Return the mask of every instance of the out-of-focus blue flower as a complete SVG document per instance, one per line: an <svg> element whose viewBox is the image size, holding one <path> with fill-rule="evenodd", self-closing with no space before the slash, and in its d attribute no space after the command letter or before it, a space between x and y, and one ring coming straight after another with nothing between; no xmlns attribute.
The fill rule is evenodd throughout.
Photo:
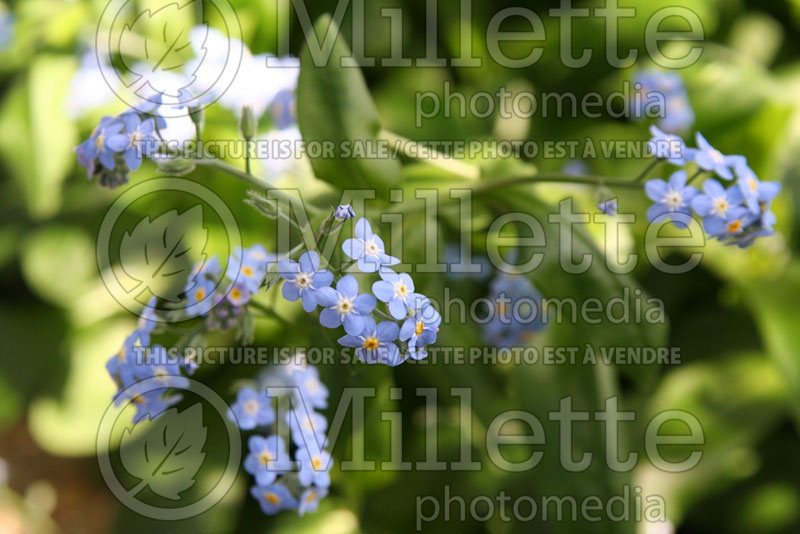
<svg viewBox="0 0 800 534"><path fill-rule="evenodd" d="M205 277L198 276L190 279L191 285L185 288L185 292L187 303L185 311L188 316L203 316L208 314L214 304L214 300L212 296L216 287L215 283L211 280Z"/></svg>
<svg viewBox="0 0 800 534"><path fill-rule="evenodd" d="M10 11L5 8L5 6L0 5L0 51L4 50L12 43L14 35L16 19Z"/></svg>
<svg viewBox="0 0 800 534"><path fill-rule="evenodd" d="M289 259L283 259L278 262L278 271L285 280L282 289L282 294L286 300L293 302L302 299L303 309L307 312L313 311L317 306L316 294L318 289L330 286L333 281L333 274L326 270L320 270L320 257L316 251L307 251L299 259L299 263Z"/></svg>
<svg viewBox="0 0 800 534"><path fill-rule="evenodd" d="M502 347L509 347L529 342L532 335L544 329L546 325L543 316L544 312L541 308L541 295L528 278L522 275L510 274L500 274L492 281L489 298L493 303L489 319L483 326L484 337L487 342Z"/></svg>
<svg viewBox="0 0 800 534"><path fill-rule="evenodd" d="M281 484L274 484L265 487L255 486L251 487L250 493L259 503L261 509L265 514L274 515L283 510L296 508L298 505L297 501L291 494L287 487Z"/></svg>
<svg viewBox="0 0 800 534"><path fill-rule="evenodd" d="M122 115L121 119L124 125L124 131L108 137L107 146L115 152L123 152L127 166L132 171L137 170L141 164L143 157L152 155L158 148L159 141L155 133L155 120L151 118L143 121L137 113L129 112Z"/></svg>
<svg viewBox="0 0 800 534"><path fill-rule="evenodd" d="M243 430L251 430L259 426L271 425L274 421L275 415L268 398L264 392L260 392L248 387L244 387L238 392L236 401L230 408L227 415L229 420L236 423Z"/></svg>
<svg viewBox="0 0 800 534"><path fill-rule="evenodd" d="M488 256L480 255L462 259L462 252L458 243L446 243L444 247L443 261L447 266L446 276L453 279L464 279L487 280L494 270ZM467 265L474 263L478 264L479 268L477 272L459 272L456 267L463 263Z"/></svg>
<svg viewBox="0 0 800 534"><path fill-rule="evenodd" d="M328 388L320 381L318 370L314 367L309 365L306 368L298 370L293 373L293 380L299 389L299 393L303 399L310 403L315 408L322 409L327 408L328 403L327 401L329 394Z"/></svg>
<svg viewBox="0 0 800 534"><path fill-rule="evenodd" d="M344 324L345 331L351 335L358 335L363 331L366 319L376 306L376 300L374 296L367 294L359 294L358 282L351 274L339 279L335 290L330 287L320 288L316 293L317 302L325 308L320 315L320 323L325 327L336 328Z"/></svg>
<svg viewBox="0 0 800 534"><path fill-rule="evenodd" d="M396 323L385 320L377 325L372 317L364 317L364 327L361 333L357 335L345 335L337 341L344 346L356 348L356 354L362 362L370 364L378 363L393 366L401 364L405 359L393 341L398 340L399 329Z"/></svg>
<svg viewBox="0 0 800 534"><path fill-rule="evenodd" d="M616 216L618 209L618 199L616 197L600 202L599 202L597 206L601 213L611 216Z"/></svg>
<svg viewBox="0 0 800 534"><path fill-rule="evenodd" d="M413 281L409 275L405 273L398 274L391 270L387 269L382 269L379 273L382 280L374 283L372 287L373 293L379 300L388 304L389 311L393 318L400 320L405 319L408 313L408 308L416 309L420 307L426 298L422 295L414 292L414 285Z"/></svg>
<svg viewBox="0 0 800 534"><path fill-rule="evenodd" d="M745 158L741 158L737 163L735 167L737 178L737 185L744 199L744 201L752 213L760 213L762 204L771 202L779 193L782 185L778 182L764 182L760 181L754 171L748 166Z"/></svg>
<svg viewBox="0 0 800 534"><path fill-rule="evenodd" d="M315 451L304 447L298 449L295 454L295 458L299 464L300 468L298 475L298 479L301 485L306 486L314 485L320 488L326 488L330 486L330 478L329 471L332 463L330 454L324 450Z"/></svg>
<svg viewBox="0 0 800 534"><path fill-rule="evenodd" d="M743 203L744 199L740 189L736 186L732 186L726 190L716 179L709 179L704 182L703 186L704 194L697 194L692 200L691 205L695 212L702 217L713 216L728 220L729 216L733 209L739 206Z"/></svg>
<svg viewBox="0 0 800 534"><path fill-rule="evenodd" d="M142 346L149 346L150 342L150 335L159 322L155 312L155 307L157 300L156 296L152 296L142 310L140 314L135 334L138 336L139 342Z"/></svg>
<svg viewBox="0 0 800 534"><path fill-rule="evenodd" d="M649 222L661 221L665 216L669 216L674 224L680 228L688 227L687 220L691 216L689 207L692 200L698 192L695 187L686 185L687 179L686 171L681 170L672 174L668 183L660 179L653 179L646 182L645 187L646 194L654 203L648 210L647 216Z"/></svg>
<svg viewBox="0 0 800 534"><path fill-rule="evenodd" d="M686 148L684 141L676 135L666 133L661 130L655 125L650 126L651 139L648 143L648 149L656 158L664 160L669 163L678 166L686 165L684 155Z"/></svg>
<svg viewBox="0 0 800 534"><path fill-rule="evenodd" d="M372 232L370 224L365 218L361 218L356 224L355 229L355 238L347 239L343 244L343 250L352 260L357 260L359 269L365 273L373 273L383 266L390 266L398 264L400 260L386 254L384 244L380 237Z"/></svg>
<svg viewBox="0 0 800 534"><path fill-rule="evenodd" d="M287 412L287 421L290 427L292 440L298 447L310 448L315 449L325 442L325 433L328 423L324 416L318 413L300 408Z"/></svg>
<svg viewBox="0 0 800 534"><path fill-rule="evenodd" d="M169 408L181 400L181 395L166 395L164 391L160 390L153 390L137 394L133 394L130 399L136 408L136 412L133 418L133 423L138 423L146 419L154 420ZM135 385L132 389L136 389Z"/></svg>
<svg viewBox="0 0 800 534"><path fill-rule="evenodd" d="M297 120L296 107L296 98L295 91L291 89L281 89L275 96L269 106L270 110L270 114L273 120L275 127L279 129L285 129L294 126Z"/></svg>
<svg viewBox="0 0 800 534"><path fill-rule="evenodd" d="M652 70L638 71L633 79L635 93L630 102L630 113L634 119L642 119L649 118L653 113L658 112L658 125L662 130L673 133L688 130L696 119L682 79L676 72Z"/></svg>
<svg viewBox="0 0 800 534"><path fill-rule="evenodd" d="M113 136L119 133L124 127L123 122L119 119L106 116L101 119L98 125L93 131L89 138L76 148L79 163L85 167L90 171L89 176L91 178L95 168L84 165L84 163L98 160L102 166L112 171L116 165L114 156L115 150L109 147L107 141Z"/></svg>
<svg viewBox="0 0 800 534"><path fill-rule="evenodd" d="M441 321L441 317L438 311L428 302L421 306L413 316L405 320L399 332L399 340L408 342L409 356L413 359L418 360L427 357L427 352L426 347L435 342Z"/></svg>
<svg viewBox="0 0 800 534"><path fill-rule="evenodd" d="M244 283L251 293L257 292L265 275L268 268L269 264L275 261L275 256L266 252L263 246L257 244L247 249L237 248L229 258L226 273L226 277L234 283L239 282Z"/></svg>
<svg viewBox="0 0 800 534"><path fill-rule="evenodd" d="M320 501L328 495L328 488L318 488L312 486L304 491L299 498L298 513L301 516L307 513L312 513L317 510Z"/></svg>
<svg viewBox="0 0 800 534"><path fill-rule="evenodd" d="M279 436L275 435L265 437L254 435L249 438L248 443L249 453L244 462L244 469L255 477L257 485L264 487L272 484L279 475L289 471L292 467L292 462L284 442Z"/></svg>
<svg viewBox="0 0 800 534"><path fill-rule="evenodd" d="M742 234L747 226L754 222L758 217L754 215L744 206L739 206L729 209L724 217L719 215L711 215L704 218L703 223L705 231L711 236L716 238L721 241L736 237Z"/></svg>
<svg viewBox="0 0 800 534"><path fill-rule="evenodd" d="M251 295L250 287L243 281L240 281L233 284L228 291L226 297L227 299L234 307L241 308L249 302Z"/></svg>
<svg viewBox="0 0 800 534"><path fill-rule="evenodd" d="M343 221L347 220L356 216L354 210L350 204L346 204L344 205L340 205L335 209L334 214L334 218L339 221Z"/></svg>
<svg viewBox="0 0 800 534"><path fill-rule="evenodd" d="M714 172L720 177L726 180L732 180L734 177L732 170L742 156L731 156L725 155L711 145L700 132L697 132L696 137L698 148L694 149L687 149L686 159L690 161L694 161L701 169Z"/></svg>

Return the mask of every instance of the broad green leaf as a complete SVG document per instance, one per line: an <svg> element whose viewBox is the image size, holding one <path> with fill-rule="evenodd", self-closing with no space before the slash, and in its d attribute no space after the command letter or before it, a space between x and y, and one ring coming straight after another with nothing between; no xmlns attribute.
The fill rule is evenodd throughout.
<svg viewBox="0 0 800 534"><path fill-rule="evenodd" d="M132 475L141 481L132 491L134 495L146 487L161 497L176 500L181 499L181 493L193 486L196 482L195 478L205 459L204 447L207 437L207 428L203 423L203 405L199 402L180 412L175 408L166 411L150 424L137 424L132 431L126 428L122 436L120 455L123 467Z"/></svg>
<svg viewBox="0 0 800 534"><path fill-rule="evenodd" d="M394 158L375 158L341 157L339 149L351 150L373 147L381 128L381 122L363 76L354 61L350 59L350 51L339 31L338 25L328 16L322 16L313 27L318 40L322 44L326 36L336 36L331 53L324 65L316 65L308 46L303 50L297 92L298 124L305 143L333 144L336 156L331 158L311 158L312 167L317 177L332 184L341 189L352 188L375 188L384 189L399 181L402 167Z"/></svg>
<svg viewBox="0 0 800 534"><path fill-rule="evenodd" d="M0 154L13 174L19 188L23 190L28 211L37 218L49 217L57 211L61 202L61 184L76 164L73 148L77 143L76 125L67 118L64 103L76 61L68 56L40 55L32 62L29 72L21 78L5 97L0 114Z"/></svg>

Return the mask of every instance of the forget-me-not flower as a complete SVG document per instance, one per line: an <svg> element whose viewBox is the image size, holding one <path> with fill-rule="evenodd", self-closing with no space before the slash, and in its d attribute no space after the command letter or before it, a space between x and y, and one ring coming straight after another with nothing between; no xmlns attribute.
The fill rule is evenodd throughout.
<svg viewBox="0 0 800 534"><path fill-rule="evenodd" d="M335 328L344 324L345 331L351 335L359 335L364 328L365 320L376 306L376 298L369 294L359 294L358 282L351 274L339 279L335 290L330 287L320 288L316 293L317 302L326 308L320 313L320 322L324 327Z"/></svg>
<svg viewBox="0 0 800 534"><path fill-rule="evenodd" d="M315 487L312 486L304 491L300 496L297 509L298 515L302 516L306 513L312 513L317 510L320 500L328 495L328 489Z"/></svg>
<svg viewBox="0 0 800 534"><path fill-rule="evenodd" d="M365 317L364 322L364 327L361 333L357 335L348 335L341 337L338 341L342 346L356 348L356 354L362 362L370 364L380 363L392 366L396 366L402 363L405 359L394 342L398 339L399 329L396 323L389 321L383 321L377 325L372 317Z"/></svg>
<svg viewBox="0 0 800 534"><path fill-rule="evenodd" d="M413 281L409 275L405 273L398 274L391 270L387 269L382 269L379 273L382 279L374 283L372 287L372 291L377 298L383 302L388 303L389 312L395 319L399 320L403 319L407 316L408 308L416 309L420 307L425 298L423 295L414 292L414 285Z"/></svg>
<svg viewBox="0 0 800 534"><path fill-rule="evenodd" d="M293 382L298 386L300 396L311 404L312 407L320 409L326 408L328 404L327 400L329 395L328 388L320 381L318 372L316 368L309 365L302 369L297 370L292 373Z"/></svg>
<svg viewBox="0 0 800 534"><path fill-rule="evenodd" d="M697 188L686 185L687 179L686 171L681 170L672 174L668 183L660 179L653 179L645 182L645 191L647 195L654 203L648 210L647 217L650 222L663 220L664 216L669 216L674 224L680 228L685 228L690 214L689 206L697 193Z"/></svg>
<svg viewBox="0 0 800 534"><path fill-rule="evenodd" d="M328 423L324 416L318 413L300 407L287 413L285 418L289 424L291 436L293 441L298 447L313 448L317 448L325 442L325 433Z"/></svg>
<svg viewBox="0 0 800 534"><path fill-rule="evenodd" d="M274 423L275 415L268 397L264 391L260 392L248 387L244 387L238 392L236 401L229 409L227 416L229 420L236 422L242 430L251 430L259 426L264 426Z"/></svg>
<svg viewBox="0 0 800 534"><path fill-rule="evenodd" d="M438 311L428 302L427 302L415 312L414 316L405 320L399 332L399 340L408 342L409 356L413 359L418 360L427 357L427 352L426 347L436 341L437 335L441 321L441 317Z"/></svg>
<svg viewBox="0 0 800 534"><path fill-rule="evenodd" d="M301 298L303 309L307 312L313 311L317 305L316 293L318 289L330 286L333 281L333 274L329 271L320 269L320 257L316 251L309 251L300 256L298 263L288 258L278 261L278 271L285 280L282 289L282 294L286 300L294 302Z"/></svg>
<svg viewBox="0 0 800 534"><path fill-rule="evenodd" d="M726 220L732 209L741 205L744 200L743 196L739 188L734 185L726 190L719 181L712 178L705 181L703 185L704 194L697 194L692 200L691 205L695 212L702 217L712 216L716 216Z"/></svg>
<svg viewBox="0 0 800 534"><path fill-rule="evenodd" d="M746 159L743 158L737 162L735 169L737 177L737 185L743 197L745 203L752 213L760 213L762 204L771 202L779 193L782 185L778 182L769 181L761 182L755 173L747 164Z"/></svg>
<svg viewBox="0 0 800 534"><path fill-rule="evenodd" d="M281 484L274 484L265 487L253 486L250 491L251 495L258 500L261 509L265 514L272 515L276 514L282 510L296 508L298 504L296 500L285 485Z"/></svg>
<svg viewBox="0 0 800 534"><path fill-rule="evenodd" d="M732 171L738 160L739 156L731 156L725 155L711 145L700 132L697 132L696 137L698 148L694 149L687 149L687 159L695 161L700 168L706 171L713 171L720 177L726 180L732 180L734 177Z"/></svg>
<svg viewBox="0 0 800 534"><path fill-rule="evenodd" d="M649 151L657 158L677 166L685 165L684 152L686 148L684 141L676 135L666 133L653 124L650 128L651 138L648 144Z"/></svg>
<svg viewBox="0 0 800 534"><path fill-rule="evenodd" d="M255 477L258 486L267 486L273 483L279 474L283 474L292 468L292 462L284 442L278 435L272 435L265 437L254 435L249 438L248 443L249 453L244 462L244 469Z"/></svg>
<svg viewBox="0 0 800 534"><path fill-rule="evenodd" d="M327 488L330 484L330 476L328 472L332 464L330 455L326 450L313 451L304 447L298 449L294 455L300 467L298 475L298 479L301 485L306 486L314 485L321 488Z"/></svg>
<svg viewBox="0 0 800 534"><path fill-rule="evenodd" d="M352 260L357 260L359 269L365 273L373 273L383 266L389 266L398 264L400 260L385 253L384 243L379 236L373 233L370 224L365 218L361 218L355 225L355 238L347 239L343 244L343 250Z"/></svg>

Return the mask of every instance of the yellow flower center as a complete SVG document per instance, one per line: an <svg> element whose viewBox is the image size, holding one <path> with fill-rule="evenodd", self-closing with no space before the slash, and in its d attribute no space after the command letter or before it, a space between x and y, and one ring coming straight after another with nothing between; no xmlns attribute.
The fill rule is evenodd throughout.
<svg viewBox="0 0 800 534"><path fill-rule="evenodd" d="M401 283L397 283L396 285L395 283L395 295L400 297L404 297L408 294L408 289L405 285Z"/></svg>
<svg viewBox="0 0 800 534"><path fill-rule="evenodd" d="M96 146L99 151L101 151L104 149L105 141L105 135L101 133L96 137Z"/></svg>
<svg viewBox="0 0 800 534"><path fill-rule="evenodd" d="M374 350L378 348L379 344L377 338L371 336L363 340L363 347L368 350Z"/></svg>
<svg viewBox="0 0 800 534"><path fill-rule="evenodd" d="M731 233L735 233L741 230L742 226L742 222L739 220L735 220L728 225L728 231Z"/></svg>
<svg viewBox="0 0 800 534"><path fill-rule="evenodd" d="M315 456L312 460L312 465L315 471L316 470L322 470L323 466L322 465L321 457Z"/></svg>
<svg viewBox="0 0 800 534"><path fill-rule="evenodd" d="M272 492L269 492L265 493L265 499L272 504L276 505L280 503L281 501L280 497L276 494Z"/></svg>
<svg viewBox="0 0 800 534"><path fill-rule="evenodd" d="M754 193L757 192L758 186L758 184L756 180L752 178L748 179L748 187L750 191Z"/></svg>
<svg viewBox="0 0 800 534"><path fill-rule="evenodd" d="M728 210L729 206L728 201L724 198L718 198L714 200L714 212L724 214Z"/></svg>
<svg viewBox="0 0 800 534"><path fill-rule="evenodd" d="M340 298L336 305L337 311L341 314L347 314L351 312L353 308L353 304L354 298Z"/></svg>
<svg viewBox="0 0 800 534"><path fill-rule="evenodd" d="M249 278L253 276L254 275L254 271L251 267L247 266L243 266L241 271L245 276Z"/></svg>
<svg viewBox="0 0 800 534"><path fill-rule="evenodd" d="M420 335L423 332L424 328L424 324L422 321L418 321L416 325L415 332L416 335Z"/></svg>
<svg viewBox="0 0 800 534"><path fill-rule="evenodd" d="M270 462L274 460L274 457L267 451L263 451L259 456L259 460L262 465L266 465Z"/></svg>
<svg viewBox="0 0 800 534"><path fill-rule="evenodd" d="M258 402L254 400L250 400L250 401L245 402L243 407L245 412L251 414L256 413L258 410L259 406Z"/></svg>
<svg viewBox="0 0 800 534"><path fill-rule="evenodd" d="M195 291L195 300L199 301L205 298L205 290L201 288Z"/></svg>
<svg viewBox="0 0 800 534"><path fill-rule="evenodd" d="M233 288L230 293L232 298L232 299L236 300L240 299L242 295L240 290L237 288Z"/></svg>
<svg viewBox="0 0 800 534"><path fill-rule="evenodd" d="M317 495L316 492L310 490L305 499L306 502L311 502L315 499Z"/></svg>

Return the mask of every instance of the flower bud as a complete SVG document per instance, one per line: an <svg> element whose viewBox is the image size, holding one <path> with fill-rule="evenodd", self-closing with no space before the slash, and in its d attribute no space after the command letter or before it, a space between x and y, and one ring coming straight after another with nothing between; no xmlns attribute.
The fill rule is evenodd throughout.
<svg viewBox="0 0 800 534"><path fill-rule="evenodd" d="M336 208L334 212L334 218L339 221L344 221L356 216L351 204L347 204L345 205L341 205Z"/></svg>
<svg viewBox="0 0 800 534"><path fill-rule="evenodd" d="M257 126L257 122L252 110L249 106L244 106L242 109L240 125L240 130L245 140L251 140L255 135Z"/></svg>

